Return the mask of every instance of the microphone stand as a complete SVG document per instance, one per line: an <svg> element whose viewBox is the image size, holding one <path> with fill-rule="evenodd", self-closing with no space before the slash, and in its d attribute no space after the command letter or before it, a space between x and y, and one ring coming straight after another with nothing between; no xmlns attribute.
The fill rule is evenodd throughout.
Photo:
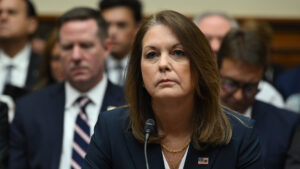
<svg viewBox="0 0 300 169"><path fill-rule="evenodd" d="M149 169L149 166L147 154L147 146L150 135L152 134L154 130L155 122L153 119L147 119L145 123L144 129L145 131L145 136L144 149L144 153L146 165L146 169Z"/></svg>

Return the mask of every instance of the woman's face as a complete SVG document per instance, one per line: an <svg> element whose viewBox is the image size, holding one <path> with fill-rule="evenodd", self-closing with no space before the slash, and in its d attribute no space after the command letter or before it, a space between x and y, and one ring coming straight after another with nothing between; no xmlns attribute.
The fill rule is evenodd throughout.
<svg viewBox="0 0 300 169"><path fill-rule="evenodd" d="M142 51L141 67L142 75L144 83L146 89L153 99L159 98L163 99L168 98L193 97L193 93L194 89L191 80L190 62L188 57L186 56L182 45L173 32L170 28L164 25L160 24L154 26L150 28L143 38Z"/></svg>
<svg viewBox="0 0 300 169"><path fill-rule="evenodd" d="M60 60L60 49L58 43L56 43L53 48L51 52L51 56L50 63L51 74L53 78L55 81L59 82L63 80L64 80L64 75L62 66Z"/></svg>

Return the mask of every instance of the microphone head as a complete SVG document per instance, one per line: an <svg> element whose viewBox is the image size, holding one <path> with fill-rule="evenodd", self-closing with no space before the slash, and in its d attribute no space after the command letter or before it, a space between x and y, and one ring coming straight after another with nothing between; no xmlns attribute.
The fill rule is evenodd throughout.
<svg viewBox="0 0 300 169"><path fill-rule="evenodd" d="M152 119L150 118L146 120L144 128L145 133L152 133L154 131L155 121Z"/></svg>

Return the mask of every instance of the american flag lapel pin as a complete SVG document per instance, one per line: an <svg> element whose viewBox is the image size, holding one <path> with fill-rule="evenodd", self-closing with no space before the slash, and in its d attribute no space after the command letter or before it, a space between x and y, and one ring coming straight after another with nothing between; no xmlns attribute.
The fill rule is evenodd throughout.
<svg viewBox="0 0 300 169"><path fill-rule="evenodd" d="M207 157L198 157L198 165L208 165L209 163L209 158Z"/></svg>

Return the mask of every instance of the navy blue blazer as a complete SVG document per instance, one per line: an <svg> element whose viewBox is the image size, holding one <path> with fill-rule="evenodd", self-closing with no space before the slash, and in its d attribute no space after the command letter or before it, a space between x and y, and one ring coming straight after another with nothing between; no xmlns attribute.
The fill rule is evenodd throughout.
<svg viewBox="0 0 300 169"><path fill-rule="evenodd" d="M280 75L275 82L275 86L285 99L287 99L291 94L300 93L300 80L299 76L300 72L300 66L296 67L296 68L286 72Z"/></svg>
<svg viewBox="0 0 300 169"><path fill-rule="evenodd" d="M8 107L5 103L1 102L0 103L0 167L1 169L5 169L7 168L8 158L9 140L9 131L8 114Z"/></svg>
<svg viewBox="0 0 300 169"><path fill-rule="evenodd" d="M10 149L9 164L11 169L58 169L62 151L63 135L63 131L65 96L65 90L64 83L55 84L26 96L17 101L16 108L16 114L11 127L11 138L10 142L11 146ZM125 104L125 101L122 89L114 85L110 82L108 82L102 105L101 112L106 110L108 106L120 106Z"/></svg>
<svg viewBox="0 0 300 169"><path fill-rule="evenodd" d="M276 107L266 103L258 101L255 101L252 108L252 117L256 122L254 127L259 137L262 151L262 158L264 162L265 169L283 169L287 153L296 127L299 122L299 115L295 113L282 109Z"/></svg>
<svg viewBox="0 0 300 169"><path fill-rule="evenodd" d="M143 143L138 142L134 137L131 131L129 118L128 115L128 109L118 109L112 111L104 112L101 114L95 127L95 131L88 149L88 152L84 164L83 169L146 169L145 164L143 148ZM184 167L184 169L263 169L262 164L259 143L258 139L252 127L253 121L227 110L227 116L231 124L233 131L231 142L228 145L204 151L199 151L195 149L190 144ZM161 147L159 144L148 144L148 158L150 169L163 169L164 165ZM198 157L209 157L209 165L198 165Z"/></svg>
<svg viewBox="0 0 300 169"><path fill-rule="evenodd" d="M40 74L41 60L41 56L40 56L33 52L31 52L29 64L28 69L28 71L25 84L25 88L28 90L32 90L33 87L39 82L40 78Z"/></svg>

